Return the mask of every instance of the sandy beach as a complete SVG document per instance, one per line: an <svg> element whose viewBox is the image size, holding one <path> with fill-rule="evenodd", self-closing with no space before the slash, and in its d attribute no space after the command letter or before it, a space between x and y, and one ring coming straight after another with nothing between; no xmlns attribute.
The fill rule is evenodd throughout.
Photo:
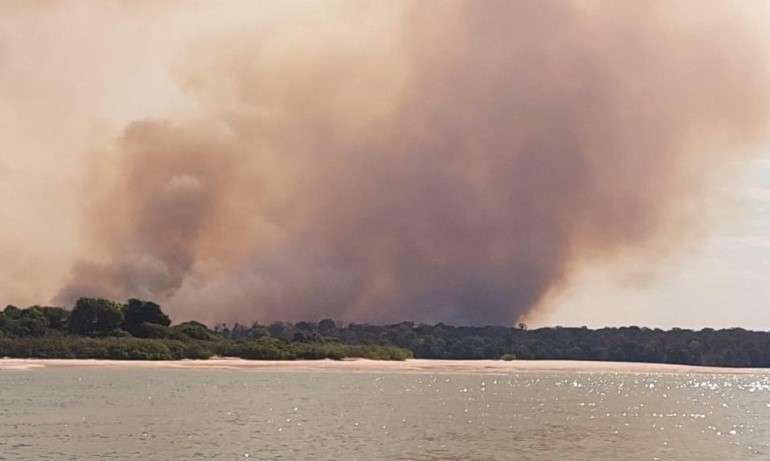
<svg viewBox="0 0 770 461"><path fill-rule="evenodd" d="M356 373L413 373L502 374L537 372L611 373L669 373L748 374L770 374L770 369L704 367L680 365L618 362L559 361L433 360L414 359L402 362L359 359L336 361L327 360L267 361L253 361L234 358L215 358L206 360L154 361L132 361L61 359L5 359L0 359L0 371L45 369L71 367L96 368L159 368L213 370L237 370L255 372L333 372Z"/></svg>

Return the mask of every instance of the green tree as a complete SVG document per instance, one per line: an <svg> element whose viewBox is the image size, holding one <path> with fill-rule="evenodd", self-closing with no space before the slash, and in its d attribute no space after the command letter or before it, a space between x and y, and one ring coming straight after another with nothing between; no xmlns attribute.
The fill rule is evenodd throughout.
<svg viewBox="0 0 770 461"><path fill-rule="evenodd" d="M144 322L135 328L131 334L138 338L167 339L179 337L178 332L166 326L154 323Z"/></svg>
<svg viewBox="0 0 770 461"><path fill-rule="evenodd" d="M71 313L69 319L69 324L70 330L74 333L86 336L94 336L106 333L120 328L124 320L124 316L122 306L114 302L105 299L91 298L80 298L77 302L75 307Z"/></svg>
<svg viewBox="0 0 770 461"><path fill-rule="evenodd" d="M318 326L318 330L321 335L326 337L335 336L337 332L337 326L334 320L326 318L319 322Z"/></svg>
<svg viewBox="0 0 770 461"><path fill-rule="evenodd" d="M266 338L270 336L268 329L264 326L256 322L252 326L249 333L249 338L254 339Z"/></svg>
<svg viewBox="0 0 770 461"><path fill-rule="evenodd" d="M35 306L44 316L47 322L47 328L55 330L65 330L67 327L69 313L66 309L59 307L42 306L42 307Z"/></svg>
<svg viewBox="0 0 770 461"><path fill-rule="evenodd" d="M124 313L123 329L129 332L136 337L148 337L146 328L141 327L145 323L159 325L167 328L171 322L170 318L162 311L159 305L153 302L134 299L130 299Z"/></svg>
<svg viewBox="0 0 770 461"><path fill-rule="evenodd" d="M274 338L282 339L287 341L292 339L294 335L294 329L292 325L288 323L284 322L275 322L268 326L268 330L271 336Z"/></svg>
<svg viewBox="0 0 770 461"><path fill-rule="evenodd" d="M19 309L14 306L8 306L3 313L2 329L10 335L22 337L27 336L42 336L46 333L47 321L44 315L38 308L34 307L27 309Z"/></svg>

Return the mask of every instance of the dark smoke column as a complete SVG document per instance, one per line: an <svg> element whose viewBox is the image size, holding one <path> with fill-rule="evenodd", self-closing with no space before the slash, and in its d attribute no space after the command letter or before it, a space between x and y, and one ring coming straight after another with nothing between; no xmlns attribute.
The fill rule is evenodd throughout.
<svg viewBox="0 0 770 461"><path fill-rule="evenodd" d="M63 301L83 293L149 297L168 304L177 318L196 317L214 321L335 318L362 321L414 320L480 324L510 324L538 306L549 292L567 281L573 268L635 248L655 253L668 251L697 216L704 189L716 167L747 150L767 134L766 50L745 24L744 13L722 4L707 12L662 4L543 2L536 5L502 1L410 3L385 48L350 47L350 19L377 21L363 9L341 15L340 39L320 49L309 39L272 53L266 37L235 34L227 39L237 50L191 72L192 88L207 105L207 116L199 122L147 121L130 127L119 145L118 179L103 208L123 217L118 228L105 230L104 261L77 264L72 284L61 291Z"/></svg>

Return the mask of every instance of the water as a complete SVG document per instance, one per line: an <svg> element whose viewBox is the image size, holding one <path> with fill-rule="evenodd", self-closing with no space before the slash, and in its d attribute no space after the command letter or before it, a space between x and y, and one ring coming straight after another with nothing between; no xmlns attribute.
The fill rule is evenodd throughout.
<svg viewBox="0 0 770 461"><path fill-rule="evenodd" d="M232 370L53 368L23 371L0 371L0 460L174 460L178 459L259 460L533 460L580 459L667 460L671 459L770 460L770 379L769 375L645 374L531 372L507 375L392 374L365 373L274 373Z"/></svg>

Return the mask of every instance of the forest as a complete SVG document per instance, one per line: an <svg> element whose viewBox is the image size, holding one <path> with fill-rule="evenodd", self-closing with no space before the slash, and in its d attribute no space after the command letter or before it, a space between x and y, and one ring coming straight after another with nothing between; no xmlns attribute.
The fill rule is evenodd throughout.
<svg viewBox="0 0 770 461"><path fill-rule="evenodd" d="M103 299L80 298L71 310L58 307L34 306L24 309L8 306L0 314L0 356L23 358L92 358L130 360L206 359L215 355L259 360L325 359L364 358L384 360L404 360L409 358L523 360L586 360L640 362L737 367L770 367L770 332L752 331L739 328L690 330L676 328L665 330L633 326L616 328L556 327L529 329L524 323L513 326L459 326L405 322L389 325L343 324L327 318L317 322L280 322L208 326L192 321L172 325L171 320L156 303L132 299L123 304Z"/></svg>
<svg viewBox="0 0 770 461"><path fill-rule="evenodd" d="M257 360L280 360L365 358L381 360L404 360L413 356L410 351L400 347L370 343L364 344L346 344L331 338L297 341L270 337L250 338L233 338L211 330L200 322L190 321L171 326L171 320L156 303L132 299L123 305L106 299L80 298L71 311L60 307L34 306L24 309L8 305L0 314L0 357L21 358L62 358L129 360L158 360L205 359L215 356L235 357Z"/></svg>

